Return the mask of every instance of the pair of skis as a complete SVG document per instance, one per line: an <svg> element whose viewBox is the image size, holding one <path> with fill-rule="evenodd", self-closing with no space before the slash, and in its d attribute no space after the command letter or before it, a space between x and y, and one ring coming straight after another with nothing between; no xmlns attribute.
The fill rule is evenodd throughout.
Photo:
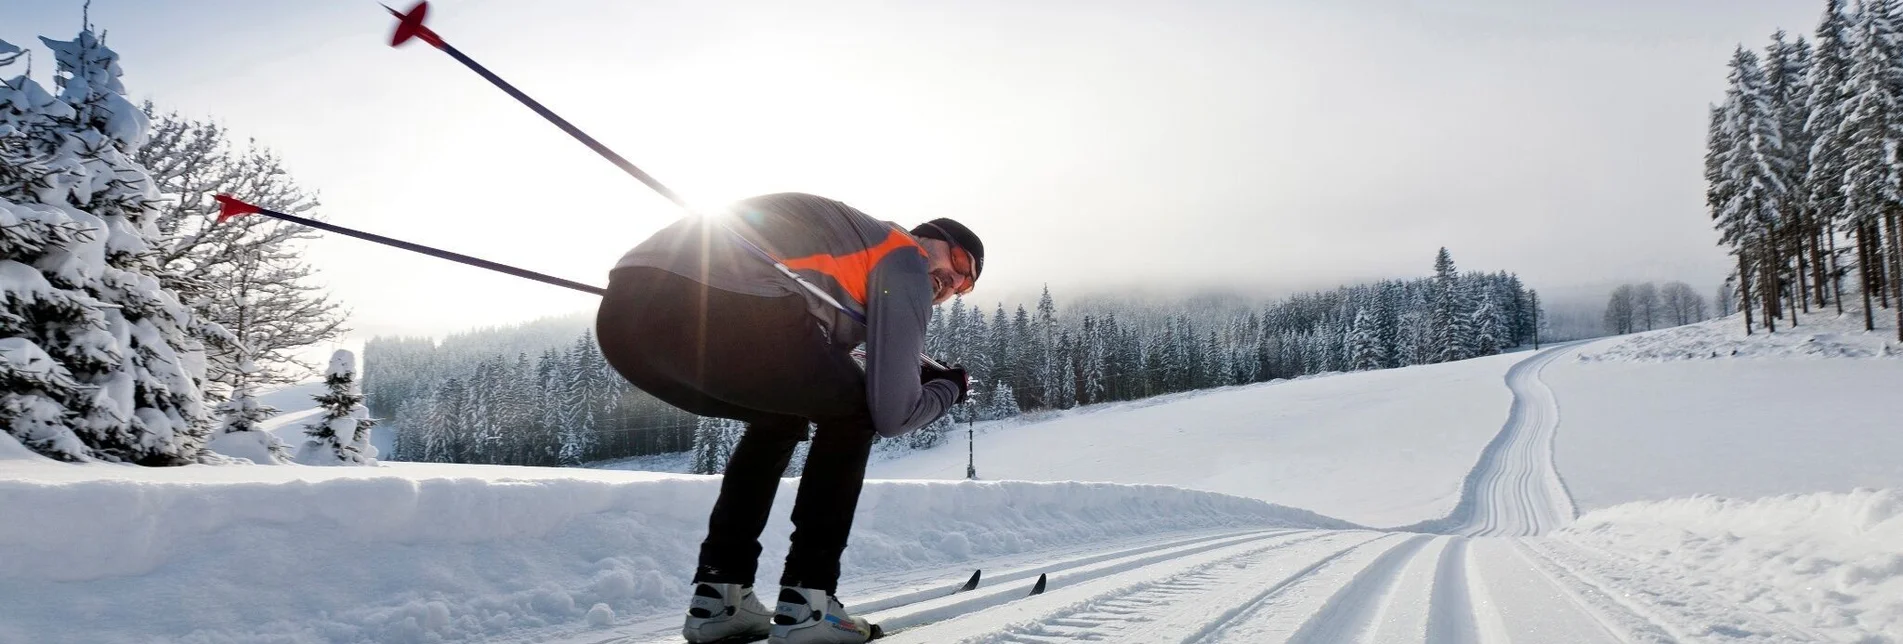
<svg viewBox="0 0 1903 644"><path fill-rule="evenodd" d="M974 571L965 584L945 596L951 596L974 590L980 585L982 569ZM764 636L747 635L724 639L711 644L749 644L765 640ZM1029 593L1025 597L1035 596L1043 593L1047 586L1047 575L1040 574ZM899 631L887 631L878 624L872 624L869 640L877 640ZM893 606L880 608L880 610L887 610L911 605L934 599L933 596L904 602Z"/></svg>
<svg viewBox="0 0 1903 644"><path fill-rule="evenodd" d="M981 570L974 570L973 574L963 586L951 594L954 595L975 590L980 583ZM1030 597L1042 594L1047 589L1047 574L1040 574L1029 593L1024 596ZM871 629L872 633L869 639L874 640L880 639L890 634L878 624L872 624ZM889 608L895 608L918 603L918 600ZM895 633L900 631L891 631Z"/></svg>

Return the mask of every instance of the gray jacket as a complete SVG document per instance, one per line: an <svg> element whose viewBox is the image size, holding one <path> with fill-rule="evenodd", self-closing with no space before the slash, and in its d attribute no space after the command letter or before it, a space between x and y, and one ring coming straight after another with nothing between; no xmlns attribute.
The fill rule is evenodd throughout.
<svg viewBox="0 0 1903 644"><path fill-rule="evenodd" d="M797 294L806 298L809 309L836 349L845 352L865 343L867 400L875 430L884 437L898 436L944 416L958 396L957 385L941 380L920 385L918 355L923 346L933 293L923 252L911 236L893 223L880 221L841 202L807 194L785 193L757 197L735 204L725 213L689 216L656 233L622 257L615 267L641 266L660 268L721 290L768 297ZM740 234L868 321L865 326L802 287L732 237ZM728 225L716 225L715 216Z"/></svg>

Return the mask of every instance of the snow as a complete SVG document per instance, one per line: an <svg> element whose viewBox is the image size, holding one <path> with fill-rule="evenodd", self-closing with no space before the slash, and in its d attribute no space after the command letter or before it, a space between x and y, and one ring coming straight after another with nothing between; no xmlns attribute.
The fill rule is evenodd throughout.
<svg viewBox="0 0 1903 644"><path fill-rule="evenodd" d="M345 377L355 381L357 374L357 361L355 355L351 350L339 350L333 352L324 375L328 378L333 377Z"/></svg>
<svg viewBox="0 0 1903 644"><path fill-rule="evenodd" d="M192 466L166 468L49 464L0 460L0 503L10 517L0 525L0 642L63 641L82 623L88 642L219 641L421 642L495 637L526 631L592 630L604 620L672 619L684 603L707 512L718 489L717 478L579 469L393 464L375 468ZM911 571L974 566L993 559L1196 530L1277 527L1346 527L1318 516L1249 499L1165 487L1078 483L875 481L867 484L844 565L853 584ZM773 582L784 553L796 480L786 480L767 531L759 580Z"/></svg>
<svg viewBox="0 0 1903 644"><path fill-rule="evenodd" d="M241 458L260 465L276 464L284 462L274 454L274 442L277 450L283 450L282 444L272 434L256 431L235 431L220 434L207 443L207 449L215 453L234 458Z"/></svg>
<svg viewBox="0 0 1903 644"><path fill-rule="evenodd" d="M0 462L13 461L51 461L33 452L22 445L12 436L5 432L0 432Z"/></svg>
<svg viewBox="0 0 1903 644"><path fill-rule="evenodd" d="M1903 642L1903 524L1903 491L1892 489L1781 496L1755 500L1737 500L1705 497L1625 504L1588 513L1556 536L1559 540L1612 555L1618 561L1665 579L1681 581L1763 615L1800 615L1812 628L1864 634L1863 642Z"/></svg>
<svg viewBox="0 0 1903 644"><path fill-rule="evenodd" d="M881 457L864 492L843 566L847 604L896 629L891 644L1094 637L1120 642L1748 641L1903 641L1903 440L1893 408L1903 371L1881 339L1806 320L1799 333L1729 337L1722 321L1528 354L1214 390L978 424L978 482L964 477L963 436L936 450ZM67 465L36 458L0 435L0 643L71 640L80 631L88 642L535 642L547 644L674 641L717 478L612 469L670 467L682 454L567 469L390 463L371 468ZM770 588L784 554L796 479L779 489L757 580ZM1418 525L1431 534L1368 530L1289 505L1367 525ZM979 590L948 594L974 568L985 569ZM1027 585L1044 574L1049 592L1026 598Z"/></svg>
<svg viewBox="0 0 1903 644"><path fill-rule="evenodd" d="M313 397L322 394L326 389L322 380L316 380L259 391L256 395L259 404L281 410L303 410L316 408ZM294 411L286 413L300 413Z"/></svg>
<svg viewBox="0 0 1903 644"><path fill-rule="evenodd" d="M982 479L1043 480L1093 480L1172 485L1248 497L1313 511L1368 526L1400 526L1448 516L1460 498L1462 481L1506 420L1512 395L1503 380L1508 369L1527 355L1512 354L1457 362L1269 383L1095 407L1020 424L1008 421L977 437L976 468ZM966 442L960 430L946 446L870 466L871 477L963 479L966 467Z"/></svg>
<svg viewBox="0 0 1903 644"><path fill-rule="evenodd" d="M1894 361L1895 349L1882 349L1894 326L1863 334L1861 313L1838 317L1833 313L1802 317L1798 329L1744 336L1740 319L1731 318L1594 342L1578 350L1578 358L1551 364L1543 376L1557 393L1564 416L1556 440L1556 465L1582 509L1703 494L1750 498L1792 493L1847 492L1858 487L1903 489L1903 437L1892 401L1903 388L1903 362ZM1895 315L1886 310L1875 316L1880 320Z"/></svg>
<svg viewBox="0 0 1903 644"><path fill-rule="evenodd" d="M1903 437L1892 401L1903 388L1903 364L1888 360L1815 360L1780 358L1751 360L1710 360L1653 364L1557 363L1546 369L1546 379L1558 394L1563 416L1556 441L1557 465L1580 507L1588 509L1628 502L1707 494L1741 497L1903 486Z"/></svg>

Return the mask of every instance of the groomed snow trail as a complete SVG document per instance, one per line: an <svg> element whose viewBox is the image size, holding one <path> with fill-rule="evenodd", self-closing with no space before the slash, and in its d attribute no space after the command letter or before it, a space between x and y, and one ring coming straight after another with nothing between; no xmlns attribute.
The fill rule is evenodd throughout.
<svg viewBox="0 0 1903 644"><path fill-rule="evenodd" d="M1554 467L1553 446L1560 419L1557 399L1540 377L1541 369L1574 348L1558 347L1533 354L1510 368L1504 380L1514 396L1509 418L1464 482L1463 497L1452 517L1400 530L1276 530L1202 537L1031 565L987 576L980 590L908 603L873 597L861 613L888 628L890 643L1032 644L1079 641L1204 644L1234 643L1491 644L1510 642L1615 644L1683 642L1819 642L1817 635L1729 606L1616 558L1538 537L1573 520L1575 509ZM1048 591L1027 598L1027 580L1048 573ZM945 581L957 581L957 571L946 571Z"/></svg>
<svg viewBox="0 0 1903 644"><path fill-rule="evenodd" d="M1562 526L1575 518L1575 508L1554 466L1554 440L1560 421L1558 403L1552 391L1540 377L1541 371L1550 363L1574 350L1570 347L1548 348L1511 367L1505 378L1514 397L1508 420L1500 433L1483 454L1455 516L1466 510L1465 522L1452 527L1449 533L1467 536L1537 536Z"/></svg>

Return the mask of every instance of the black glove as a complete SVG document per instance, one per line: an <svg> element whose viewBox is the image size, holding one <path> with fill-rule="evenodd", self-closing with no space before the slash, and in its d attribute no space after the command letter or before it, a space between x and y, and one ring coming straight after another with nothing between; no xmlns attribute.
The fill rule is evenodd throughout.
<svg viewBox="0 0 1903 644"><path fill-rule="evenodd" d="M959 392L953 404L958 404L964 402L968 396L969 382L969 376L967 371L961 364L942 369L926 364L921 366L921 385L935 380L948 380L957 386Z"/></svg>

